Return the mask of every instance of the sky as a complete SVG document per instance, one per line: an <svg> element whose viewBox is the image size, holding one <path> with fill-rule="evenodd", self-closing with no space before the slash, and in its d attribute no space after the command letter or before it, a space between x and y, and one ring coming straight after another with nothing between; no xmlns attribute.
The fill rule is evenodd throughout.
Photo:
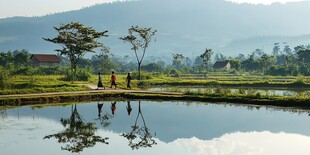
<svg viewBox="0 0 310 155"><path fill-rule="evenodd" d="M258 4L262 4L269 5L273 3L277 3L275 2L280 3L294 2L307 1L309 0L228 0L226 1L230 1L238 3L245 3Z"/></svg>
<svg viewBox="0 0 310 155"><path fill-rule="evenodd" d="M18 16L41 16L54 13L68 11L81 9L82 8L91 6L97 4L114 2L115 1L123 1L121 0L0 0L0 19L3 18ZM306 0L226 0L228 1L232 1L238 3L244 3L261 4L265 4L267 5L276 2L284 3L289 2L304 1Z"/></svg>

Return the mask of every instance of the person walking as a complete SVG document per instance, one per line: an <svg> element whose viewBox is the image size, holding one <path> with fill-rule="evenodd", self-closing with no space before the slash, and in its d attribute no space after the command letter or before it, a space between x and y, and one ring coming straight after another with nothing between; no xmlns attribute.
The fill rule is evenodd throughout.
<svg viewBox="0 0 310 155"><path fill-rule="evenodd" d="M105 88L102 83L102 79L101 74L102 73L98 72L98 78L97 91L98 89L103 87L105 90Z"/></svg>
<svg viewBox="0 0 310 155"><path fill-rule="evenodd" d="M111 87L110 87L111 89L114 84L116 90L117 87L116 80L116 74L115 76L114 71L112 71L111 80L110 79L111 83Z"/></svg>
<svg viewBox="0 0 310 155"><path fill-rule="evenodd" d="M132 78L130 74L130 72L128 72L126 80L127 84L127 89L131 89L131 87L130 83Z"/></svg>

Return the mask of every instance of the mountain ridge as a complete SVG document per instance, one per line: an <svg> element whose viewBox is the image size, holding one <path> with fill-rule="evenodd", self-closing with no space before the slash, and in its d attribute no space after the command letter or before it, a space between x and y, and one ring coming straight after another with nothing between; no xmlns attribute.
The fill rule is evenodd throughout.
<svg viewBox="0 0 310 155"><path fill-rule="evenodd" d="M53 53L53 50L60 47L43 40L42 37L54 38L57 34L53 28L54 26L58 27L61 23L65 23L78 21L87 26L93 27L98 31L109 30L109 37L99 40L111 48L111 51L116 54L127 54L130 49L129 45L125 44L117 38L127 35L128 28L137 25L143 27L151 27L158 30L156 37L157 42L152 42L149 48L150 54L155 53L165 54L180 53L187 55L198 55L202 53L205 48L212 48L214 51L229 55L235 55L237 52L242 53L248 53L263 46L269 51L271 50L274 42L287 42L291 47L301 44L294 40L301 40L300 43L307 43L310 39L298 39L310 35L310 22L307 22L305 17L310 16L310 2L305 2L282 4L262 5L238 4L221 0L197 0L193 1L183 0L144 0L140 1L131 1L103 4L72 11L37 17L17 17L0 19L0 51L5 51L19 49L27 49L32 53ZM251 46L246 43L252 40ZM270 39L270 43L266 42Z"/></svg>

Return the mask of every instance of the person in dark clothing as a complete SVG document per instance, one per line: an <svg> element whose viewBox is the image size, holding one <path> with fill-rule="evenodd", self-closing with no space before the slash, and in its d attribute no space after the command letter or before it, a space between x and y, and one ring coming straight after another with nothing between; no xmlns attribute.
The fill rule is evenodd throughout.
<svg viewBox="0 0 310 155"><path fill-rule="evenodd" d="M127 105L126 108L128 113L128 117L129 116L132 110L132 108L130 104L130 101L127 101Z"/></svg>
<svg viewBox="0 0 310 155"><path fill-rule="evenodd" d="M102 109L103 105L103 103L101 103L97 102L98 114L99 119L101 116Z"/></svg>
<svg viewBox="0 0 310 155"><path fill-rule="evenodd" d="M131 87L130 83L132 78L130 74L130 72L128 72L126 80L127 84L127 89L131 89Z"/></svg>
<svg viewBox="0 0 310 155"><path fill-rule="evenodd" d="M98 72L98 80L97 89L104 87L102 88L106 89L105 88L102 83L102 79L101 74L102 73Z"/></svg>

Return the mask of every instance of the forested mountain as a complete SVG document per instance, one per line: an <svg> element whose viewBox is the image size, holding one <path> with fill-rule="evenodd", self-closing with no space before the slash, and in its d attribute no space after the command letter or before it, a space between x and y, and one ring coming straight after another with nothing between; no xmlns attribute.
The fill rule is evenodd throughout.
<svg viewBox="0 0 310 155"><path fill-rule="evenodd" d="M139 1L118 2L98 5L80 10L54 14L38 17L19 17L0 19L0 51L20 49L27 49L32 53L52 53L58 46L43 40L42 37L55 37L56 33L52 26L58 27L61 23L65 23L78 21L87 26L92 26L98 31L109 30L109 37L100 40L105 44L111 48L111 52L117 54L128 54L130 48L128 44L125 44L117 38L127 35L127 31L131 26L136 25L143 27L151 27L158 30L156 37L156 42L151 43L148 55L172 55L172 53L181 53L188 56L201 54L207 48L211 48L216 52L220 52L227 55L235 55L238 53L249 53L253 51L257 48L262 48L267 52L271 52L273 44L277 42L281 43L286 42L292 47L297 45L310 43L310 21L306 18L310 16L310 2L299 2L283 4L263 5L237 4L221 0L143 0Z"/></svg>

